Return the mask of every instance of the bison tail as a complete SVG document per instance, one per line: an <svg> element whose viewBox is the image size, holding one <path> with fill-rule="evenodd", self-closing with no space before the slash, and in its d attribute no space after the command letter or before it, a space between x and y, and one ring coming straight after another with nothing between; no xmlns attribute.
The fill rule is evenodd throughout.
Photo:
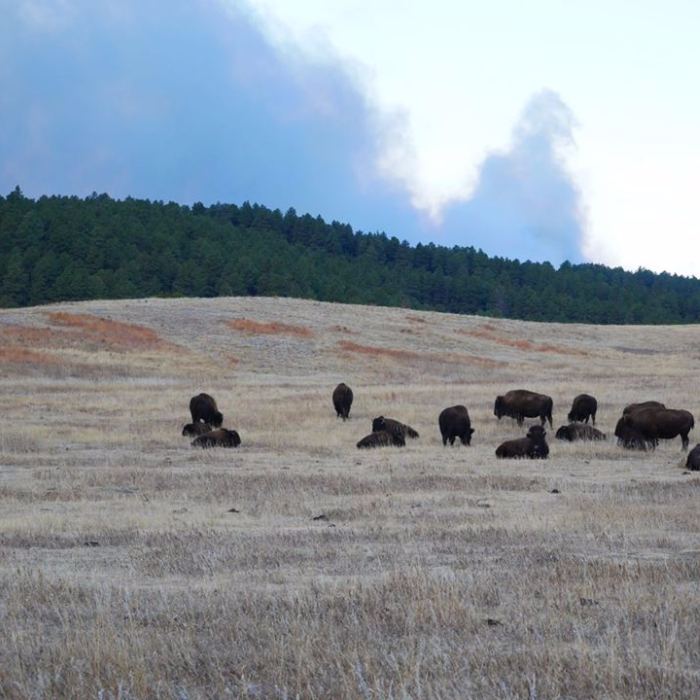
<svg viewBox="0 0 700 700"><path fill-rule="evenodd" d="M419 433L415 430L413 428L407 427L406 434L411 438L419 438Z"/></svg>

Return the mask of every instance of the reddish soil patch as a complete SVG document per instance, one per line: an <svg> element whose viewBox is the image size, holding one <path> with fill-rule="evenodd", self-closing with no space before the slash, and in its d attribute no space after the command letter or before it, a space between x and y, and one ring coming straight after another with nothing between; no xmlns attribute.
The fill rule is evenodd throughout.
<svg viewBox="0 0 700 700"><path fill-rule="evenodd" d="M263 323L244 318L231 321L225 321L227 325L234 329L245 333L257 335L291 335L304 338L309 338L313 337L313 333L309 328L287 324L274 322L270 323Z"/></svg>
<svg viewBox="0 0 700 700"><path fill-rule="evenodd" d="M93 342L119 349L130 350L161 349L168 346L155 331L147 327L110 320L88 314L73 314L65 312L48 313L49 320L54 324L78 330L83 338Z"/></svg>
<svg viewBox="0 0 700 700"><path fill-rule="evenodd" d="M32 350L22 347L0 346L0 363L5 364L30 364L37 365L56 364L59 360L46 353Z"/></svg>
<svg viewBox="0 0 700 700"><path fill-rule="evenodd" d="M488 330L465 330L459 329L454 332L472 337L480 338L488 340L500 345L517 348L521 350L532 352L547 352L560 354L577 355L587 355L588 353L579 349L562 346L557 346L549 344L538 345L526 340L512 340L498 335ZM485 325L481 328L488 328ZM490 328L494 327L488 326Z"/></svg>
<svg viewBox="0 0 700 700"><path fill-rule="evenodd" d="M413 352L401 350L375 347L362 345L347 341L340 341L339 346L344 350L366 355L377 356L383 356L401 359L424 359L423 355Z"/></svg>

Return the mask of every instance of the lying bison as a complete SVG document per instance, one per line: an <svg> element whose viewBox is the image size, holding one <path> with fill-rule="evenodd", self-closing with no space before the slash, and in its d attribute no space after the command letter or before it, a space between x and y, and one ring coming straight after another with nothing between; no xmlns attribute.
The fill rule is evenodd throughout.
<svg viewBox="0 0 700 700"><path fill-rule="evenodd" d="M334 390L332 396L332 401L338 417L340 417L344 420L348 419L354 396L351 388L344 383L340 383Z"/></svg>
<svg viewBox="0 0 700 700"><path fill-rule="evenodd" d="M494 413L499 419L503 416L511 417L516 419L518 426L522 426L525 418L539 417L543 426L548 419L552 428L552 418L553 402L551 397L526 390L512 390L501 396L497 396L494 406Z"/></svg>
<svg viewBox="0 0 700 700"><path fill-rule="evenodd" d="M212 430L212 426L208 423L200 422L195 423L191 423L187 424L183 427L182 434L184 436L192 437L196 437L204 434Z"/></svg>
<svg viewBox="0 0 700 700"><path fill-rule="evenodd" d="M237 447L241 444L241 440L237 431L224 428L218 428L196 438L191 444L194 447L199 447L204 449L217 447L228 448L233 448Z"/></svg>
<svg viewBox="0 0 700 700"><path fill-rule="evenodd" d="M592 420L592 424L595 425L597 409L597 400L593 396L586 394L580 394L574 398L571 409L567 417L570 422L583 422L588 423L590 417Z"/></svg>
<svg viewBox="0 0 700 700"><path fill-rule="evenodd" d="M585 424L577 423L570 423L572 424L561 426L556 433L556 439L570 441L568 442L579 441L585 441L606 440L606 435L596 428Z"/></svg>
<svg viewBox="0 0 700 700"><path fill-rule="evenodd" d="M216 402L213 397L205 393L201 393L190 400L190 410L193 423L203 422L208 423L217 428L221 426L223 421L223 416L219 411Z"/></svg>
<svg viewBox="0 0 700 700"><path fill-rule="evenodd" d="M461 404L446 408L439 414L439 426L442 437L443 445L446 447L448 440L453 447L456 438L460 438L462 445L470 445L471 437L475 430L471 428L470 419L467 408Z"/></svg>
<svg viewBox="0 0 700 700"><path fill-rule="evenodd" d="M387 431L399 435L405 439L408 438L419 438L419 433L411 427L396 420L379 416L372 421L372 431L374 432Z"/></svg>
<svg viewBox="0 0 700 700"><path fill-rule="evenodd" d="M389 447L389 446L400 447L405 447L405 438L401 435L386 430L382 431L374 432L360 440L357 444L357 448L361 449L366 448Z"/></svg>
<svg viewBox="0 0 700 700"><path fill-rule="evenodd" d="M635 434L637 440L641 439L649 446L656 447L659 439L672 439L680 435L682 443L682 449L687 450L689 443L688 433L694 428L694 418L690 412L680 409L655 408L651 407L637 410L622 416L616 428L616 436L621 440L626 440L625 434Z"/></svg>
<svg viewBox="0 0 700 700"><path fill-rule="evenodd" d="M691 451L688 455L686 463L686 469L693 471L700 471L700 444L697 444Z"/></svg>
<svg viewBox="0 0 700 700"><path fill-rule="evenodd" d="M530 427L525 437L504 442L496 449L495 453L498 458L515 458L546 459L549 453L549 448L545 438L546 432L542 426L535 425Z"/></svg>

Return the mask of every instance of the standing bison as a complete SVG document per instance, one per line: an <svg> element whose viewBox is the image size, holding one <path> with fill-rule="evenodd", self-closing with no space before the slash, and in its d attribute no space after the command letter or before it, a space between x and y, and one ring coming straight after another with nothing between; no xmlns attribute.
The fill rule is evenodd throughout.
<svg viewBox="0 0 700 700"><path fill-rule="evenodd" d="M372 421L372 432L387 431L399 435L405 439L407 438L418 438L420 434L411 427L396 420L379 416Z"/></svg>
<svg viewBox="0 0 700 700"><path fill-rule="evenodd" d="M547 459L549 452L549 448L545 438L547 433L542 426L536 425L530 427L526 436L522 438L505 441L496 449L495 453L498 458L514 458Z"/></svg>
<svg viewBox="0 0 700 700"><path fill-rule="evenodd" d="M688 433L694 428L694 418L690 412L680 409L652 408L639 409L631 413L624 414L618 422L615 434L625 446L629 439L629 435L634 435L637 442L642 441L653 448L658 445L658 439L672 439L680 435L683 450L687 450L689 443Z"/></svg>
<svg viewBox="0 0 700 700"><path fill-rule="evenodd" d="M448 440L453 447L456 437L460 439L463 445L470 445L471 437L475 430L471 428L470 419L467 408L461 404L444 409L439 416L439 426L442 437L443 445L446 447Z"/></svg>
<svg viewBox="0 0 700 700"><path fill-rule="evenodd" d="M229 430L225 428L219 428L201 435L191 442L192 447L198 447L206 449L218 447L227 448L236 448L242 443L239 434L234 430Z"/></svg>
<svg viewBox="0 0 700 700"><path fill-rule="evenodd" d="M337 417L340 417L344 420L348 419L354 396L351 388L344 383L340 383L333 392L332 397L333 404L337 414Z"/></svg>
<svg viewBox="0 0 700 700"><path fill-rule="evenodd" d="M592 420L592 424L595 425L597 409L597 400L593 396L586 394L580 394L574 398L571 409L567 417L570 422L583 422L588 423L590 417Z"/></svg>
<svg viewBox="0 0 700 700"><path fill-rule="evenodd" d="M213 397L205 393L201 393L190 400L190 410L193 423L203 422L208 423L217 428L221 426L223 421L223 416L219 411L216 402Z"/></svg>
<svg viewBox="0 0 700 700"><path fill-rule="evenodd" d="M552 420L553 402L551 397L526 390L512 390L501 396L497 396L494 406L494 413L499 419L503 416L511 417L516 419L518 426L522 426L525 418L539 417L543 427L547 419L552 427Z"/></svg>
<svg viewBox="0 0 700 700"><path fill-rule="evenodd" d="M392 446L397 447L405 447L405 439L402 435L393 433L384 429L383 431L374 432L360 440L357 444L357 448L361 449Z"/></svg>

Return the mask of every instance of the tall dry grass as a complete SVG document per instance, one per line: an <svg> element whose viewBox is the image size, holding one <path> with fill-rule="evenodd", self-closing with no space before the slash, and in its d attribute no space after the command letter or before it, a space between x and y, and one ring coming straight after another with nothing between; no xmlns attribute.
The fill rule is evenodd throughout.
<svg viewBox="0 0 700 700"><path fill-rule="evenodd" d="M13 349L9 356L0 353L0 630L0 698L446 698L690 698L700 696L698 631L700 546L696 523L700 478L684 473L680 439L647 453L626 452L614 443L562 444L550 437L550 460L500 462L493 454L498 443L521 433L513 421L493 417L493 398L511 388L531 388L553 396L556 427L563 422L573 396L586 390L599 398L599 427L610 434L625 403L654 398L699 414L697 328L588 327L538 324L275 299L102 301L0 312L0 346ZM204 390L215 396L229 426L239 430L244 443L239 450L195 451L181 435L190 396ZM354 448L379 413L410 423L422 436L404 448L362 452ZM443 448L436 421L442 407L466 403L476 430L471 447ZM329 395L340 380L356 392L349 421L336 420ZM60 332L70 333L70 341L50 342Z"/></svg>

